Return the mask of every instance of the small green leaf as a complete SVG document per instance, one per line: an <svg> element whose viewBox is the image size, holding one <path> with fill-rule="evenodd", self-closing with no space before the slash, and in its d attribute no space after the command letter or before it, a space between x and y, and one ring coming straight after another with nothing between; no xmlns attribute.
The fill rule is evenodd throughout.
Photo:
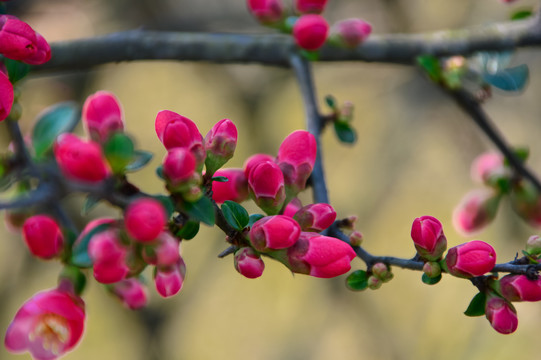
<svg viewBox="0 0 541 360"><path fill-rule="evenodd" d="M317 61L319 58L319 51L311 51L303 49L302 50L301 48L300 53L306 60L311 61Z"/></svg>
<svg viewBox="0 0 541 360"><path fill-rule="evenodd" d="M346 282L346 286L351 290L356 291L360 291L365 290L368 286L368 275L366 271L362 270L356 270L347 277Z"/></svg>
<svg viewBox="0 0 541 360"><path fill-rule="evenodd" d="M483 73L483 80L487 83L502 90L507 91L520 91L524 89L526 85L529 78L529 70L527 65L523 64L515 67L504 69L493 74L491 73Z"/></svg>
<svg viewBox="0 0 541 360"><path fill-rule="evenodd" d="M125 170L131 172L139 170L145 166L152 160L153 156L154 155L150 152L141 150L135 150L133 154L133 159L125 168Z"/></svg>
<svg viewBox="0 0 541 360"><path fill-rule="evenodd" d="M84 236L80 241L75 244L72 251L71 264L79 267L86 268L92 266L92 261L88 254L88 246L90 241L93 236L110 228L113 225L110 223L105 223L95 227Z"/></svg>
<svg viewBox="0 0 541 360"><path fill-rule="evenodd" d="M442 279L442 275L441 274L436 277L430 277L423 273L422 278L422 282L428 285L432 285L436 284Z"/></svg>
<svg viewBox="0 0 541 360"><path fill-rule="evenodd" d="M56 139L60 134L72 131L75 127L80 119L79 112L79 108L72 102L64 102L50 107L40 114L34 127L32 133L32 144L34 148L36 157L39 159L43 158L51 149Z"/></svg>
<svg viewBox="0 0 541 360"><path fill-rule="evenodd" d="M431 55L426 55L422 56L418 56L416 60L419 65L422 69L426 71L432 81L437 82L441 81L442 77L442 70L440 64L439 59Z"/></svg>
<svg viewBox="0 0 541 360"><path fill-rule="evenodd" d="M186 240L190 240L196 236L200 228L200 223L196 221L190 220L188 220L175 234L178 238Z"/></svg>
<svg viewBox="0 0 541 360"><path fill-rule="evenodd" d="M521 9L512 13L510 19L514 21L515 20L520 20L528 18L532 16L533 15L533 11L530 9Z"/></svg>
<svg viewBox="0 0 541 360"><path fill-rule="evenodd" d="M205 196L200 198L200 199L193 203L187 202L184 205L184 209L188 215L189 215L194 219L202 222L212 227L215 223L215 217L214 208L213 204L211 200Z"/></svg>
<svg viewBox="0 0 541 360"><path fill-rule="evenodd" d="M105 156L114 173L123 173L125 169L133 160L135 151L133 141L126 135L122 133L114 133L103 146Z"/></svg>
<svg viewBox="0 0 541 360"><path fill-rule="evenodd" d="M173 202L170 197L163 195L154 195L153 198L161 202L165 209L167 213L167 217L170 218L175 210L175 207Z"/></svg>
<svg viewBox="0 0 541 360"><path fill-rule="evenodd" d="M355 143L357 138L355 130L346 123L342 122L334 122L334 126L335 132L337 136L342 143L353 144Z"/></svg>
<svg viewBox="0 0 541 360"><path fill-rule="evenodd" d="M335 97L331 95L327 95L325 98L325 101L328 106L333 110L337 110L337 103Z"/></svg>
<svg viewBox="0 0 541 360"><path fill-rule="evenodd" d="M165 180L165 177L163 173L163 165L161 165L156 168L156 172L157 176L163 180Z"/></svg>
<svg viewBox="0 0 541 360"><path fill-rule="evenodd" d="M87 280L84 274L79 268L75 266L67 265L62 270L59 276L60 279L66 279L72 284L76 294L81 295L84 290L86 286Z"/></svg>
<svg viewBox="0 0 541 360"><path fill-rule="evenodd" d="M255 222L261 219L266 216L260 214L253 214L249 216L249 221L247 226L252 227Z"/></svg>
<svg viewBox="0 0 541 360"><path fill-rule="evenodd" d="M486 294L480 292L474 296L464 314L471 317L477 316L481 316L485 314Z"/></svg>
<svg viewBox="0 0 541 360"><path fill-rule="evenodd" d="M227 177L223 176L214 176L216 177L212 177L211 180L217 182L227 182L230 180Z"/></svg>
<svg viewBox="0 0 541 360"><path fill-rule="evenodd" d="M94 197L90 195L88 196L87 196L83 203L81 210L81 214L82 216L86 216L101 200L100 198Z"/></svg>
<svg viewBox="0 0 541 360"><path fill-rule="evenodd" d="M226 220L231 226L237 230L241 231L248 225L250 218L248 213L242 206L235 202L227 200L222 204L221 209Z"/></svg>
<svg viewBox="0 0 541 360"><path fill-rule="evenodd" d="M6 67L9 77L10 81L14 84L24 78L29 72L31 67L27 64L12 59L4 58L3 62Z"/></svg>

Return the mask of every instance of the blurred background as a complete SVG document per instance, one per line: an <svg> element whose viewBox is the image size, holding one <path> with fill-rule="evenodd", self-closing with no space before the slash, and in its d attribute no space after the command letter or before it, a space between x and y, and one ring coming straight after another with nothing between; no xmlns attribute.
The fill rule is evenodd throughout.
<svg viewBox="0 0 541 360"><path fill-rule="evenodd" d="M225 359L313 359L480 359L539 358L535 345L540 329L541 304L517 304L519 328L513 335L496 334L484 317L468 318L462 314L476 290L469 282L447 276L436 286L423 285L420 272L394 269L395 278L377 291L351 292L344 287L345 275L335 279L319 279L292 274L280 264L268 260L262 278L247 280L234 270L232 257L217 259L216 255L227 247L219 229L203 228L196 238L181 244L188 274L182 291L170 300L157 296L148 272L151 303L145 311L128 311L92 279L85 294L87 317L85 334L79 346L64 359L130 359L134 360ZM360 138L354 146L341 145L330 130L323 133L322 144L331 202L340 217L358 215L357 227L365 236L364 246L371 253L409 258L415 254L409 234L413 218L430 214L442 220L450 247L474 239L461 236L452 228L451 213L463 195L477 186L468 176L472 159L493 147L468 118L415 68L385 64L337 63L314 65L319 101L327 94L355 105L354 125ZM52 103L72 99L82 104L86 96L103 89L114 92L123 104L129 133L136 139L138 147L156 154L149 166L129 179L149 193L165 191L154 172L165 152L154 131L154 119L159 110L168 109L194 119L203 135L220 119L231 118L239 128L238 151L229 166L238 167L254 152L276 153L281 140L292 131L304 127L304 115L298 87L291 70L251 65L227 65L151 61L107 65L82 72L46 74L30 77L22 86L23 130L29 131L37 114ZM7 9L29 23L50 42L94 36L134 28L187 31L260 33L265 32L247 12L244 0L49 0L11 0ZM373 25L374 33L420 32L507 20L517 8L536 5L536 1L523 0L509 6L497 0L383 0L379 1L331 0L324 14L330 23L349 17L362 17ZM484 107L511 144L531 147L530 166L541 174L541 108L537 94L541 93L540 51L529 49L517 51L512 64L529 63L531 76L526 92L515 95L497 91ZM61 264L30 259L20 237L3 229L0 247L0 327L2 334L21 304L39 290L54 287ZM495 246L500 262L512 260L536 230L524 224L504 201L494 224L475 237ZM101 205L77 223L81 226L92 217L120 215L116 210ZM77 215L82 201L76 194L64 202ZM0 348L0 359L30 359L29 354L13 355ZM353 269L365 268L359 259L352 261ZM3 144L7 146L6 130L1 127ZM309 191L302 195L305 202L311 201Z"/></svg>

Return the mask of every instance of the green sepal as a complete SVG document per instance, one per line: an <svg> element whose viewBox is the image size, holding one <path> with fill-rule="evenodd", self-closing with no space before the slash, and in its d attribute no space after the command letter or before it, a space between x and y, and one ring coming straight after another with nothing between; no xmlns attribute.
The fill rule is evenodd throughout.
<svg viewBox="0 0 541 360"><path fill-rule="evenodd" d="M85 274L77 267L75 266L66 265L62 270L59 276L59 284L63 280L67 280L73 285L73 289L77 295L81 295L86 287L87 281Z"/></svg>
<svg viewBox="0 0 541 360"><path fill-rule="evenodd" d="M480 292L474 296L464 314L467 316L473 317L477 316L481 316L485 314L485 308L487 297L485 293Z"/></svg>
<svg viewBox="0 0 541 360"><path fill-rule="evenodd" d="M512 13L510 17L510 18L512 21L525 19L531 17L533 14L533 12L531 8L529 9L521 9Z"/></svg>
<svg viewBox="0 0 541 360"><path fill-rule="evenodd" d="M194 238L197 234L200 228L200 223L196 221L192 220L188 220L175 234L175 236L181 239L188 240L190 240Z"/></svg>
<svg viewBox="0 0 541 360"><path fill-rule="evenodd" d="M97 234L107 230L114 225L110 223L105 223L95 227L90 231L73 247L71 259L70 263L75 266L83 268L87 268L92 266L92 261L88 254L88 248L91 238Z"/></svg>
<svg viewBox="0 0 541 360"><path fill-rule="evenodd" d="M131 162L125 167L125 171L130 172L136 171L139 170L145 166L152 160L153 156L154 155L150 152L141 150L135 150L133 154L133 157Z"/></svg>
<svg viewBox="0 0 541 360"><path fill-rule="evenodd" d="M184 209L187 214L194 219L202 222L212 227L215 223L215 217L214 206L211 200L207 196L202 196L200 199L194 202L184 202Z"/></svg>
<svg viewBox="0 0 541 360"><path fill-rule="evenodd" d="M215 176L211 178L212 181L219 182L227 182L230 180L227 177L223 176Z"/></svg>
<svg viewBox="0 0 541 360"><path fill-rule="evenodd" d="M125 169L132 161L134 157L135 150L133 142L128 136L122 133L115 133L110 137L103 146L104 154L111 168L115 174L120 174L124 173Z"/></svg>
<svg viewBox="0 0 541 360"><path fill-rule="evenodd" d="M3 62L7 70L10 82L14 84L24 78L29 73L31 68L30 65L26 64L22 62L10 59L4 57Z"/></svg>
<svg viewBox="0 0 541 360"><path fill-rule="evenodd" d="M88 195L85 199L82 206L81 210L81 214L82 216L86 216L101 200L101 198L95 197L91 195Z"/></svg>
<svg viewBox="0 0 541 360"><path fill-rule="evenodd" d="M442 79L442 71L439 59L432 55L424 55L422 56L417 56L416 60L418 64L422 69L426 71L431 80L435 82L440 82Z"/></svg>
<svg viewBox="0 0 541 360"><path fill-rule="evenodd" d="M169 196L163 195L154 195L151 197L156 200L160 201L166 211L167 214L167 218L170 218L174 212L175 211L175 207L173 202Z"/></svg>
<svg viewBox="0 0 541 360"><path fill-rule="evenodd" d="M357 137L356 132L348 123L335 121L334 124L334 129L336 134L338 138L342 143L353 144L356 142Z"/></svg>
<svg viewBox="0 0 541 360"><path fill-rule="evenodd" d="M346 278L346 285L348 289L355 291L360 291L365 290L368 286L368 277L369 277L367 272L363 270L357 270L352 273Z"/></svg>
<svg viewBox="0 0 541 360"><path fill-rule="evenodd" d="M428 285L432 285L436 284L442 279L442 275L441 274L435 277L430 277L424 273L422 275L422 282Z"/></svg>
<svg viewBox="0 0 541 360"><path fill-rule="evenodd" d="M242 231L248 224L250 220L250 217L246 209L237 203L229 200L226 200L221 207L224 217L229 224L238 231Z"/></svg>
<svg viewBox="0 0 541 360"><path fill-rule="evenodd" d="M522 254L528 259L529 263L534 265L539 263L537 258L535 256L531 256L534 255L529 253L525 250L521 250Z"/></svg>
<svg viewBox="0 0 541 360"><path fill-rule="evenodd" d="M259 214L253 214L249 216L249 221L247 226L252 227L254 223L266 216L265 215Z"/></svg>
<svg viewBox="0 0 541 360"><path fill-rule="evenodd" d="M31 141L37 159L41 159L51 150L56 139L60 134L72 131L80 120L80 112L78 107L72 102L63 102L50 107L40 114L32 130Z"/></svg>

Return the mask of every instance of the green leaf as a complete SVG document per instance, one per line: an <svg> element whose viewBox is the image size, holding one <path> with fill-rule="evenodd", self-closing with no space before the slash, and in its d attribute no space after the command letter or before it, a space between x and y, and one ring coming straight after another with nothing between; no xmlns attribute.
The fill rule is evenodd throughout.
<svg viewBox="0 0 541 360"><path fill-rule="evenodd" d="M442 72L440 64L439 59L431 55L426 55L422 56L418 56L416 60L419 65L422 69L426 71L432 81L437 82L441 81L442 77Z"/></svg>
<svg viewBox="0 0 541 360"><path fill-rule="evenodd" d="M366 271L362 270L357 270L352 273L346 278L346 286L351 290L356 291L360 291L365 290L368 286L368 275Z"/></svg>
<svg viewBox="0 0 541 360"><path fill-rule="evenodd" d="M173 202L169 196L161 195L153 195L152 197L157 200L161 202L165 209L167 213L167 217L170 218L175 210L175 207Z"/></svg>
<svg viewBox="0 0 541 360"><path fill-rule="evenodd" d="M336 134L338 138L342 143L353 144L355 143L357 138L355 130L346 123L342 122L334 122L334 129Z"/></svg>
<svg viewBox="0 0 541 360"><path fill-rule="evenodd" d="M24 78L29 72L31 67L27 64L12 59L4 58L3 62L6 67L11 83L14 84Z"/></svg>
<svg viewBox="0 0 541 360"><path fill-rule="evenodd" d="M505 69L497 72L493 74L489 73L483 73L483 80L487 83L502 90L507 91L520 91L524 89L526 85L529 78L529 70L527 65L523 64L515 67Z"/></svg>
<svg viewBox="0 0 541 360"><path fill-rule="evenodd" d="M232 201L227 200L222 204L221 209L226 220L231 226L237 230L242 231L248 224L250 220L250 217L247 211L242 206L237 203Z"/></svg>
<svg viewBox="0 0 541 360"><path fill-rule="evenodd" d="M464 314L471 317L477 316L481 316L485 314L486 294L480 292L474 296Z"/></svg>
<svg viewBox="0 0 541 360"><path fill-rule="evenodd" d="M84 290L86 286L87 280L84 274L79 268L75 266L67 265L62 270L59 276L60 279L65 279L69 281L73 286L76 294L81 295Z"/></svg>
<svg viewBox="0 0 541 360"><path fill-rule="evenodd" d="M88 196L87 196L83 203L81 210L81 214L82 216L86 216L101 200L100 198L94 197L90 195Z"/></svg>
<svg viewBox="0 0 541 360"><path fill-rule="evenodd" d="M32 133L32 144L34 148L36 157L39 159L43 158L51 149L56 139L60 134L72 131L80 120L79 109L74 102L64 102L50 107L40 114L34 127Z"/></svg>
<svg viewBox="0 0 541 360"><path fill-rule="evenodd" d="M532 16L533 15L533 11L530 9L521 9L512 13L510 19L514 21L515 20L520 20L528 18Z"/></svg>
<svg viewBox="0 0 541 360"><path fill-rule="evenodd" d="M196 236L200 228L200 223L196 221L190 220L188 220L175 234L178 238L186 240L190 240Z"/></svg>
<svg viewBox="0 0 541 360"><path fill-rule="evenodd" d="M337 110L337 105L336 100L333 95L328 95L325 97L325 101L328 106L333 110Z"/></svg>
<svg viewBox="0 0 541 360"><path fill-rule="evenodd" d="M212 177L211 180L217 182L227 182L230 180L227 177L223 176L214 176L216 177Z"/></svg>
<svg viewBox="0 0 541 360"><path fill-rule="evenodd" d="M252 227L255 222L261 219L266 216L260 214L253 214L249 216L249 221L247 226Z"/></svg>
<svg viewBox="0 0 541 360"><path fill-rule="evenodd" d="M161 165L156 168L156 172L157 176L163 180L165 180L165 177L163 173L163 165Z"/></svg>
<svg viewBox="0 0 541 360"><path fill-rule="evenodd" d="M92 261L88 254L88 246L90 241L92 237L101 232L105 231L110 228L113 224L109 223L105 223L95 227L90 231L78 242L74 246L72 251L71 264L79 267L86 268L92 266Z"/></svg>
<svg viewBox="0 0 541 360"><path fill-rule="evenodd" d="M126 135L122 133L115 133L108 139L103 148L105 156L114 173L123 173L127 165L131 163L135 153L133 141Z"/></svg>
<svg viewBox="0 0 541 360"><path fill-rule="evenodd" d="M302 50L301 48L300 53L306 60L311 61L317 61L319 58L319 51L315 50L316 51L311 51L303 49Z"/></svg>
<svg viewBox="0 0 541 360"><path fill-rule="evenodd" d="M202 222L212 227L215 223L215 217L214 208L213 204L211 200L205 196L204 196L195 202L186 202L184 205L184 209L188 215L189 215L194 219Z"/></svg>
<svg viewBox="0 0 541 360"><path fill-rule="evenodd" d="M442 275L441 274L436 277L430 277L423 273L422 278L422 282L428 285L432 285L436 284L442 279Z"/></svg>
<svg viewBox="0 0 541 360"><path fill-rule="evenodd" d="M153 156L154 155L150 152L141 150L135 150L133 154L133 159L125 168L125 170L131 172L139 170L145 166L152 160Z"/></svg>

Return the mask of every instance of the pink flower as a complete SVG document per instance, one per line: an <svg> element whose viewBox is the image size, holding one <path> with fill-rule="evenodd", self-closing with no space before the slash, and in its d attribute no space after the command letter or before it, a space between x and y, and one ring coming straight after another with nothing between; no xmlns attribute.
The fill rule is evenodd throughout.
<svg viewBox="0 0 541 360"><path fill-rule="evenodd" d="M299 237L301 232L301 229L297 222L288 216L279 215L265 217L255 222L250 230L250 240L254 248L259 251L268 251L274 249L282 249L287 248L295 244Z"/></svg>
<svg viewBox="0 0 541 360"><path fill-rule="evenodd" d="M489 296L485 306L485 314L492 327L498 332L504 334L509 334L514 332L518 326L518 320L516 311L512 304L500 297L496 296Z"/></svg>
<svg viewBox="0 0 541 360"><path fill-rule="evenodd" d="M103 180L111 174L111 170L105 160L104 156L100 147L97 143L84 141L69 133L66 133L59 136L56 141L54 148L54 152L55 158L62 172L66 176L74 180L89 182L98 182Z"/></svg>
<svg viewBox="0 0 541 360"><path fill-rule="evenodd" d="M316 160L317 150L317 144L314 136L308 132L303 130L297 130L286 137L280 146L276 161L283 173L288 197L292 197L305 188L307 180L311 173Z"/></svg>
<svg viewBox="0 0 541 360"><path fill-rule="evenodd" d="M166 267L157 267L154 279L157 292L164 298L172 296L178 293L181 289L183 285L185 277L186 271L186 265L181 257L180 260L174 265Z"/></svg>
<svg viewBox="0 0 541 360"><path fill-rule="evenodd" d="M528 301L532 302L541 301L541 278L530 280L526 275L517 275L509 274L500 279L500 292L508 301Z"/></svg>
<svg viewBox="0 0 541 360"><path fill-rule="evenodd" d="M447 241L443 232L443 228L439 220L431 216L424 216L415 219L412 225L411 236L418 252L423 258L432 261L439 259L447 247Z"/></svg>
<svg viewBox="0 0 541 360"><path fill-rule="evenodd" d="M48 216L44 215L37 215L31 217L26 220L23 226L23 234L25 242L33 255L43 259L50 259L60 254L63 250L64 238L60 229L55 220Z"/></svg>
<svg viewBox="0 0 541 360"><path fill-rule="evenodd" d="M275 158L267 154L254 154L247 159L244 164L244 170L246 178L249 178L249 175L253 168L260 163L265 162L274 162Z"/></svg>
<svg viewBox="0 0 541 360"><path fill-rule="evenodd" d="M173 189L181 188L184 185L194 179L194 175L196 175L196 167L197 165L195 156L186 148L171 148L167 153L163 161L163 174Z"/></svg>
<svg viewBox="0 0 541 360"><path fill-rule="evenodd" d="M36 33L28 24L11 15L0 15L0 53L6 57L15 60L23 60L30 58L35 55L38 47Z"/></svg>
<svg viewBox="0 0 541 360"><path fill-rule="evenodd" d="M51 50L50 46L43 36L36 32L36 49L35 54L23 60L26 64L35 65L39 65L43 64L47 62L51 59Z"/></svg>
<svg viewBox="0 0 541 360"><path fill-rule="evenodd" d="M148 291L146 286L141 282L134 278L128 278L116 283L111 286L111 290L119 299L127 308L134 310L139 309L145 306L148 302Z"/></svg>
<svg viewBox="0 0 541 360"><path fill-rule="evenodd" d="M248 183L243 170L241 169L230 168L228 169L220 169L214 173L214 177L222 176L228 178L227 182L212 181L212 197L219 205L227 200L230 200L239 203L246 200L249 196L248 191Z"/></svg>
<svg viewBox="0 0 541 360"><path fill-rule="evenodd" d="M86 131L94 141L105 142L109 136L116 132L121 132L124 128L124 118L120 102L112 93L105 91L99 91L87 97L83 106L82 115L82 121Z"/></svg>
<svg viewBox="0 0 541 360"><path fill-rule="evenodd" d="M128 248L123 245L119 237L118 231L114 230L105 230L94 235L90 240L88 247L88 253L93 262L93 273L96 280L101 283L108 284L114 283L123 280L128 274L130 270L127 264Z"/></svg>
<svg viewBox="0 0 541 360"><path fill-rule="evenodd" d="M471 176L473 180L477 182L486 184L491 186L491 181L496 178L500 178L504 176L509 176L508 172L505 167L504 162L504 158L501 154L494 152L487 152L477 157L473 162L471 168Z"/></svg>
<svg viewBox="0 0 541 360"><path fill-rule="evenodd" d="M169 231L163 231L158 237L155 244L146 245L142 254L144 261L148 264L163 266L166 266L175 264L180 260L179 246L179 242Z"/></svg>
<svg viewBox="0 0 541 360"><path fill-rule="evenodd" d="M314 13L318 14L322 12L326 6L327 0L296 0L295 3L296 8L298 12L302 14L307 13Z"/></svg>
<svg viewBox="0 0 541 360"><path fill-rule="evenodd" d="M136 240L142 242L149 242L155 240L163 230L167 222L167 214L162 204L157 200L150 198L139 198L132 202L127 208L124 215L126 229L129 235Z"/></svg>
<svg viewBox="0 0 541 360"><path fill-rule="evenodd" d="M4 72L0 71L0 122L7 118L11 110L13 104L14 98L14 94L13 87L8 77Z"/></svg>
<svg viewBox="0 0 541 360"><path fill-rule="evenodd" d="M294 219L298 222L302 229L302 231L308 231L319 232L331 226L336 218L336 213L332 206L328 204L324 203L317 203L308 205L302 208L294 215Z"/></svg>
<svg viewBox="0 0 541 360"><path fill-rule="evenodd" d="M234 266L237 271L242 275L248 278L252 279L257 278L261 276L264 270L265 266L263 261L260 255L255 252L252 248L248 247L243 247L236 252L234 258Z"/></svg>
<svg viewBox="0 0 541 360"><path fill-rule="evenodd" d="M247 0L248 9L257 20L264 24L270 24L275 23L281 20L284 14L283 4L282 6L281 0Z"/></svg>
<svg viewBox="0 0 541 360"><path fill-rule="evenodd" d="M492 222L496 215L501 196L490 189L485 188L483 189L478 189L468 192L453 212L453 223L456 230L466 236L480 232L482 230Z"/></svg>
<svg viewBox="0 0 541 360"><path fill-rule="evenodd" d="M204 140L204 144L207 156L205 161L206 171L212 174L226 163L233 156L237 142L237 129L233 122L228 119L223 119L214 125L212 129L207 134Z"/></svg>
<svg viewBox="0 0 541 360"><path fill-rule="evenodd" d="M482 241L475 240L454 247L448 250L445 260L449 273L455 276L468 278L471 277L480 276L492 270L496 262L496 253L492 246Z"/></svg>
<svg viewBox="0 0 541 360"><path fill-rule="evenodd" d="M76 346L83 332L85 316L84 303L80 298L58 289L53 289L37 293L24 303L17 313L6 331L5 346L11 352L17 352L29 351L35 360L54 360Z"/></svg>
<svg viewBox="0 0 541 360"><path fill-rule="evenodd" d="M330 37L336 41L341 45L346 47L353 48L357 46L366 40L370 34L372 30L371 25L362 19L353 18L340 21L333 25L330 31Z"/></svg>
<svg viewBox="0 0 541 360"><path fill-rule="evenodd" d="M304 49L313 51L319 49L326 41L329 29L329 26L326 20L320 15L308 14L310 15L302 15L295 23L293 27L293 36L298 46Z"/></svg>
<svg viewBox="0 0 541 360"><path fill-rule="evenodd" d="M288 216L293 218L297 212L298 211L302 208L302 204L300 200L299 199L295 197L289 202L288 203L284 209L283 214L283 215Z"/></svg>
<svg viewBox="0 0 541 360"><path fill-rule="evenodd" d="M284 182L284 177L278 165L272 162L261 162L254 167L250 173L248 180L249 190L251 195L258 206L270 215L278 214L286 198Z"/></svg>
<svg viewBox="0 0 541 360"><path fill-rule="evenodd" d="M307 274L315 277L324 278L329 278L338 276L348 272L351 268L351 261L357 256L352 248L346 243L334 238L312 233L303 232L295 245L287 249L287 256L289 267L293 272Z"/></svg>

